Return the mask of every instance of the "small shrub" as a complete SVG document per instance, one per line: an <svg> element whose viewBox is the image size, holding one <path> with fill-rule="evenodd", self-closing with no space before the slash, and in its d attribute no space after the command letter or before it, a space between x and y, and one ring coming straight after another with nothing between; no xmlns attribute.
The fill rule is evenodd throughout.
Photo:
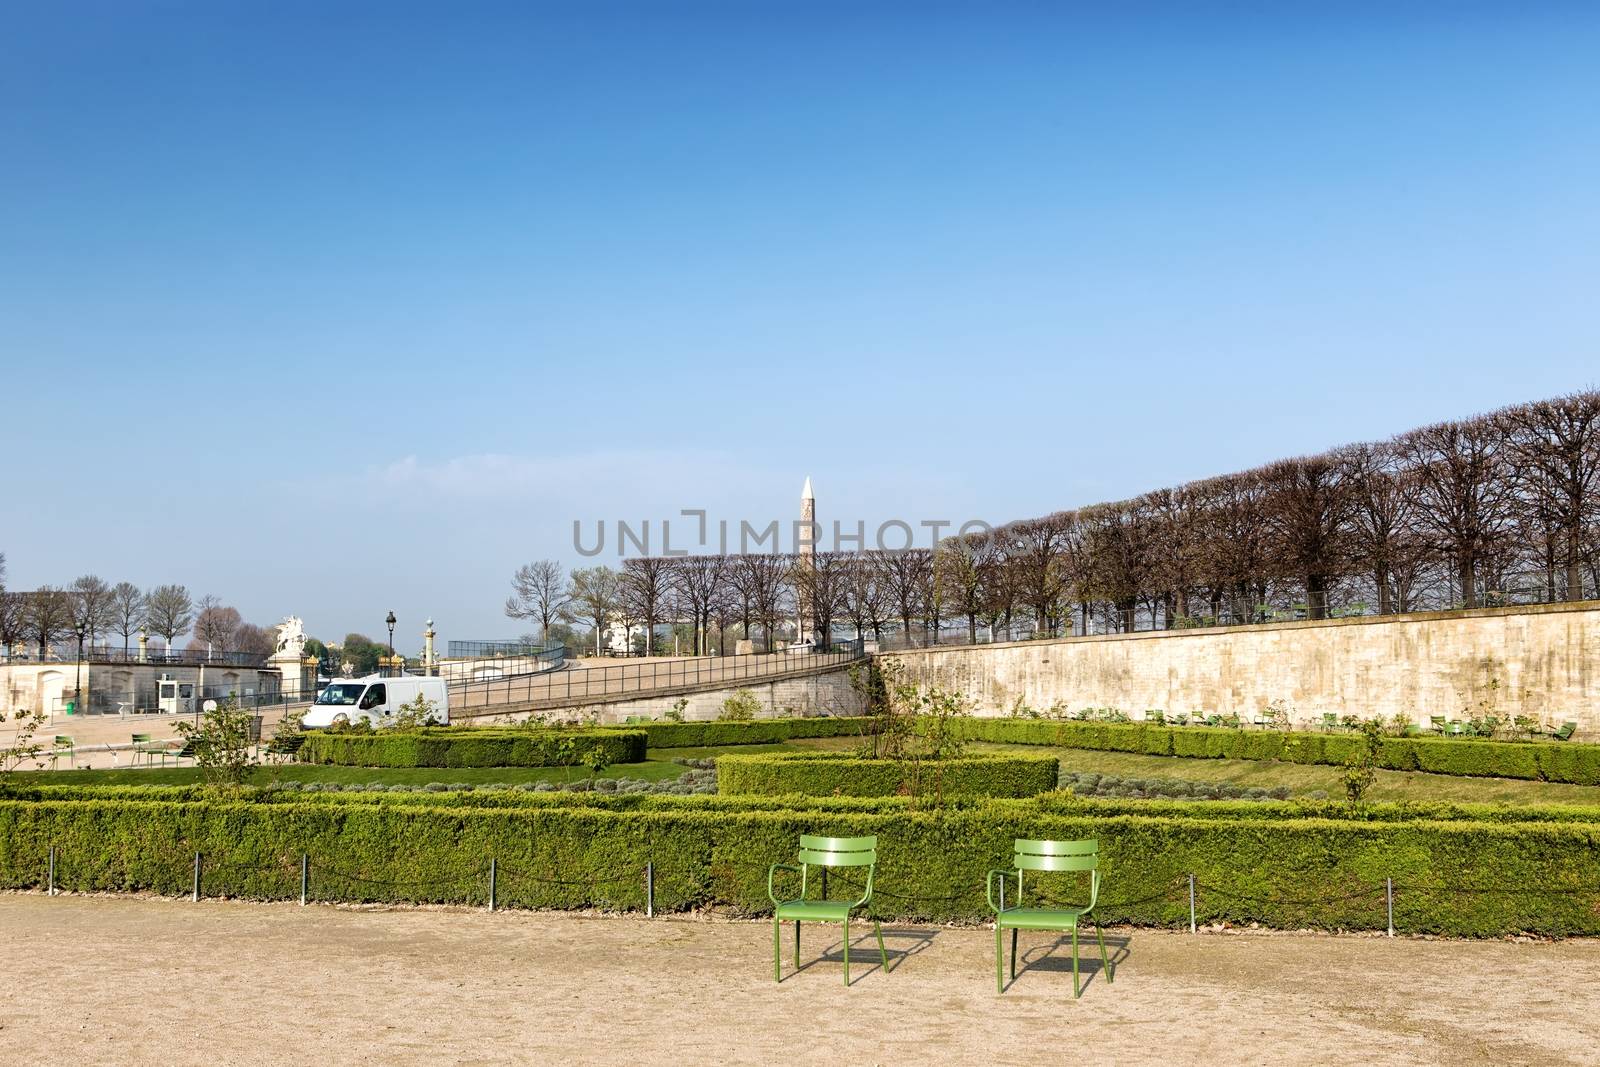
<svg viewBox="0 0 1600 1067"><path fill-rule="evenodd" d="M718 717L718 721L729 722L747 722L753 720L762 707L759 697L747 689L740 689L723 701L721 712Z"/></svg>

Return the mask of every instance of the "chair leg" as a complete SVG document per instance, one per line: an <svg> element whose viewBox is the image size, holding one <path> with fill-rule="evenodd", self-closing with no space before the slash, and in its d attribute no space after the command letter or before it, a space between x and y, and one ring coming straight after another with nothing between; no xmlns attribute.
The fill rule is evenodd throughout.
<svg viewBox="0 0 1600 1067"><path fill-rule="evenodd" d="M1004 993L1004 971L1003 930L997 921L995 930L996 950L996 979L997 993Z"/></svg>
<svg viewBox="0 0 1600 1067"><path fill-rule="evenodd" d="M844 973L844 981L847 989L850 983L849 980L849 950L850 944L849 919L847 915L843 922L843 943Z"/></svg>
<svg viewBox="0 0 1600 1067"><path fill-rule="evenodd" d="M1010 967L1010 977L1014 981L1016 977L1016 962L1018 945L1019 929L1013 927L1011 942Z"/></svg>
<svg viewBox="0 0 1600 1067"><path fill-rule="evenodd" d="M1105 969L1107 984L1113 983L1114 978L1113 971L1108 959L1103 938L1103 932L1101 926L1097 922L1096 927L1096 934L1099 945L1102 958L1103 968Z"/></svg>
<svg viewBox="0 0 1600 1067"><path fill-rule="evenodd" d="M877 940L880 951L880 959L884 972L887 973L889 969L886 951L881 930L881 923L875 921L874 924Z"/></svg>
<svg viewBox="0 0 1600 1067"><path fill-rule="evenodd" d="M794 927L794 964L797 970L800 965L800 946L801 938L800 921L796 919Z"/></svg>
<svg viewBox="0 0 1600 1067"><path fill-rule="evenodd" d="M781 921L775 918L774 923L774 980L781 982L781 950L780 946L781 934Z"/></svg>
<svg viewBox="0 0 1600 1067"><path fill-rule="evenodd" d="M1074 980L1075 998L1081 997L1081 987L1079 973L1078 928L1074 924L1072 931L1073 970Z"/></svg>

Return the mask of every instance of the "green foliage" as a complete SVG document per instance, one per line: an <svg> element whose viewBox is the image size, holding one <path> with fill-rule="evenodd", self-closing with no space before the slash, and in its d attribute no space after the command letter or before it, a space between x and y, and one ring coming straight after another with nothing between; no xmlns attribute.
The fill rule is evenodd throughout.
<svg viewBox="0 0 1600 1067"><path fill-rule="evenodd" d="M762 708L760 699L748 689L738 689L723 702L718 721L731 722L751 722Z"/></svg>
<svg viewBox="0 0 1600 1067"><path fill-rule="evenodd" d="M1382 723L1376 719L1361 722L1358 747L1345 760L1343 778L1347 800L1353 804L1361 803L1366 793L1375 782L1383 738Z"/></svg>
<svg viewBox="0 0 1600 1067"><path fill-rule="evenodd" d="M437 704L419 692L415 698L397 708L392 720L387 724L387 728L399 731L413 731L437 724Z"/></svg>
<svg viewBox="0 0 1600 1067"><path fill-rule="evenodd" d="M43 711L22 709L13 712L14 731L6 745L0 748L0 791L4 791L10 782L14 771L20 766L34 763L44 748L35 737L37 730L44 724L46 717ZM0 713L0 724L7 721L6 713Z"/></svg>
<svg viewBox="0 0 1600 1067"><path fill-rule="evenodd" d="M726 795L777 795L794 794L872 796L905 795L1028 797L1056 788L1059 763L1052 757L976 757L917 762L866 758L837 753L725 755L717 760L719 792ZM939 775L937 789L931 778Z"/></svg>
<svg viewBox="0 0 1600 1067"><path fill-rule="evenodd" d="M1069 790L1076 796L1091 797L1160 798L1206 800L1238 799L1251 800L1287 800L1291 794L1287 787L1264 788L1243 786L1232 782L1211 782L1193 781L1177 778L1128 778L1116 775L1091 772L1072 772L1063 770L1059 783L1060 789Z"/></svg>
<svg viewBox="0 0 1600 1067"><path fill-rule="evenodd" d="M230 697L200 715L198 722L178 722L175 727L192 751L196 764L206 770L208 778L216 785L235 786L242 784L255 765L254 750L256 740L252 738L253 713L241 707Z"/></svg>
<svg viewBox="0 0 1600 1067"><path fill-rule="evenodd" d="M492 767L591 766L591 754L598 751L602 767L613 764L641 762L646 756L646 734L640 730L501 730L486 728L448 727L401 732L385 730L366 735L311 732L298 752L299 762L369 767Z"/></svg>
<svg viewBox="0 0 1600 1067"><path fill-rule="evenodd" d="M1177 727L1145 723L1058 722L975 717L963 720L960 727L966 739L1004 743L1048 745L1089 750L1116 751L1194 758L1277 760L1302 764L1341 766L1360 748L1363 739L1355 733L1287 733L1274 730L1238 730L1204 727ZM1417 737L1385 737L1380 740L1377 766L1383 769L1481 777L1496 777L1589 785L1600 785L1600 745Z"/></svg>
<svg viewBox="0 0 1600 1067"><path fill-rule="evenodd" d="M868 717L818 716L808 718L766 719L745 723L733 723L721 721L671 722L652 722L630 725L626 729L645 732L650 749L776 743L793 739L863 735L871 731L875 721Z"/></svg>
<svg viewBox="0 0 1600 1067"><path fill-rule="evenodd" d="M689 702L687 698L679 698L665 714L666 719L672 722L683 722L685 715L685 711Z"/></svg>
<svg viewBox="0 0 1600 1067"><path fill-rule="evenodd" d="M1187 925L1186 875L1195 874L1199 921L1360 930L1385 926L1383 879L1395 878L1395 925L1403 932L1482 937L1522 932L1551 936L1600 934L1600 892L1592 875L1600 809L1552 809L1549 820L1501 809L1161 801L1076 800L1056 793L1028 801L955 797L943 810L915 810L906 798L784 798L496 791L320 794L268 789L219 802L197 787L45 787L36 799L0 799L0 888L41 887L51 845L58 847L57 884L71 891L188 892L195 851L206 855L203 892L259 899L293 899L298 893L299 856L310 854L311 896L317 900L481 904L487 891L487 858L499 860L499 902L507 907L643 909L643 864L654 862L657 909L723 907L742 914L767 914L767 864L792 860L800 833L879 836L877 917L929 921L984 920L984 872L1009 860L1013 838L1099 839L1103 882L1097 914L1108 923Z"/></svg>

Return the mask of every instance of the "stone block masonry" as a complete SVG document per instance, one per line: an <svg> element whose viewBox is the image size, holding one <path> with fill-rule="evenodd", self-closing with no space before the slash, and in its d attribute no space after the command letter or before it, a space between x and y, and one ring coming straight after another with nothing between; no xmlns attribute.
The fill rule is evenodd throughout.
<svg viewBox="0 0 1600 1067"><path fill-rule="evenodd" d="M1295 721L1315 719L1328 712L1366 717L1403 715L1423 725L1432 714L1454 718L1530 716L1546 722L1578 721L1582 738L1600 741L1600 602L1586 602L1062 639L883 653L878 659L903 663L910 679L957 690L971 698L979 714L1006 715L1021 703L1034 709L1115 707L1137 718L1148 708L1172 713L1253 715L1272 701L1285 701Z"/></svg>

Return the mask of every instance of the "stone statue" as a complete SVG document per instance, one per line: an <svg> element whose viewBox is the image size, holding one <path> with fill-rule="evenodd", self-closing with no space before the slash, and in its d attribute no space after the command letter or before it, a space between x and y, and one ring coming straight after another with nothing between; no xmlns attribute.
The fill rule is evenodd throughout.
<svg viewBox="0 0 1600 1067"><path fill-rule="evenodd" d="M278 637L276 655L285 656L291 655L298 659L303 658L305 654L306 637L301 618L291 615L277 625Z"/></svg>

